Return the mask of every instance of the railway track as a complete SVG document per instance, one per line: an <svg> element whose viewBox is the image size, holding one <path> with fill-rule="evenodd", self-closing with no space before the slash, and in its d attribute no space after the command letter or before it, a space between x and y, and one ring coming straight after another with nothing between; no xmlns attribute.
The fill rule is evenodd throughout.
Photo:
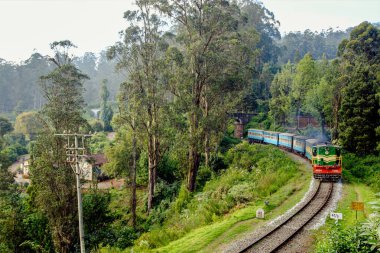
<svg viewBox="0 0 380 253"><path fill-rule="evenodd" d="M252 243L243 249L239 251L239 253L248 252L258 252L262 253L271 252L275 252L279 250L289 242L293 238L319 213L320 213L327 204L332 194L334 185L334 183L320 182L317 189L310 199L294 214L285 220L279 225L265 234L260 237Z"/></svg>

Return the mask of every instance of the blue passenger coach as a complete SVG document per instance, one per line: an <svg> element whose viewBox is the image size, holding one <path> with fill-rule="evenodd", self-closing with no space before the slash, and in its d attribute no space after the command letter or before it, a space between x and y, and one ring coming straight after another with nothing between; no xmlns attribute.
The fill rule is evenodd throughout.
<svg viewBox="0 0 380 253"><path fill-rule="evenodd" d="M311 162L312 158L312 147L317 145L320 142L316 139L307 139L305 142L306 148L305 153L305 155Z"/></svg>
<svg viewBox="0 0 380 253"><path fill-rule="evenodd" d="M264 134L264 138L263 142L266 143L272 144L278 146L279 133L277 132L268 131L264 131L263 136Z"/></svg>
<svg viewBox="0 0 380 253"><path fill-rule="evenodd" d="M263 130L253 129L248 129L248 136L249 140L254 142L258 142L262 143L263 141L263 132L264 132Z"/></svg>
<svg viewBox="0 0 380 253"><path fill-rule="evenodd" d="M302 136L294 136L293 139L293 149L294 151L303 155L305 154L305 150L306 144L305 142L308 137Z"/></svg>
<svg viewBox="0 0 380 253"><path fill-rule="evenodd" d="M292 149L293 145L293 136L295 136L295 134L287 133L280 133L279 136L279 144L277 145L290 149Z"/></svg>

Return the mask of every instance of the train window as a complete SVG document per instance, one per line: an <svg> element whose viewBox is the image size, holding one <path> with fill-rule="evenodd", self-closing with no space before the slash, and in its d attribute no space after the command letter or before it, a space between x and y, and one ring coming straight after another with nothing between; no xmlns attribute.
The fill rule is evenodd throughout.
<svg viewBox="0 0 380 253"><path fill-rule="evenodd" d="M317 148L313 147L312 150L312 154L313 156L317 156Z"/></svg>
<svg viewBox="0 0 380 253"><path fill-rule="evenodd" d="M341 151L338 147L336 150L336 156L339 157L341 152Z"/></svg>

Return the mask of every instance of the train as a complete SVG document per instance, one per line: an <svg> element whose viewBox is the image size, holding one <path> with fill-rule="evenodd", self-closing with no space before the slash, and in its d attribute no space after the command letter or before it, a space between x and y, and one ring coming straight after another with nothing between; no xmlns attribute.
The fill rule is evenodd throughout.
<svg viewBox="0 0 380 253"><path fill-rule="evenodd" d="M250 143L254 142L258 143L271 144L297 154L308 160L312 165L314 178L324 181L337 181L341 179L342 175L342 160L341 149L339 146L330 144L330 143L307 137L290 133L286 133L262 130L258 129L248 129L248 139Z"/></svg>

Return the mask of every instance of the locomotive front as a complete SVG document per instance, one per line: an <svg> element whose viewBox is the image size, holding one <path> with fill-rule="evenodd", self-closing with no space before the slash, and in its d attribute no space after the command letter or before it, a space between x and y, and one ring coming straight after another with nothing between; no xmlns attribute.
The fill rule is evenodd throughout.
<svg viewBox="0 0 380 253"><path fill-rule="evenodd" d="M326 144L320 145L313 146L312 151L312 161L314 178L319 179L326 181L337 181L341 178L342 170L342 163L341 150L339 146Z"/></svg>

